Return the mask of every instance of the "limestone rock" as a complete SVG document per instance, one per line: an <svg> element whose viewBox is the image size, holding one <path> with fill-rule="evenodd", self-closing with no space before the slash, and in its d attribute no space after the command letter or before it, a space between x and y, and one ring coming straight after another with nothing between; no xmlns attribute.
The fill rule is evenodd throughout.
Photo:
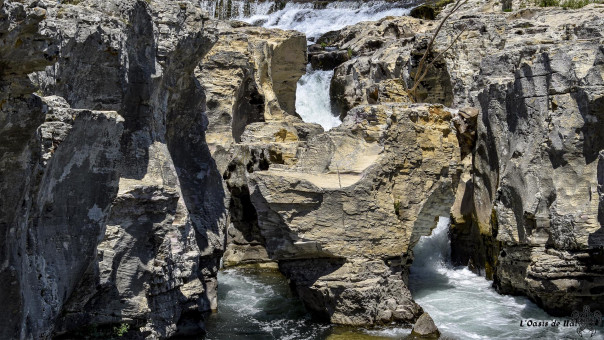
<svg viewBox="0 0 604 340"><path fill-rule="evenodd" d="M270 259L279 261L280 269L294 282L308 308L336 323L356 325L368 325L393 321L412 323L422 311L412 300L406 286L411 249L421 236L429 234L438 216L446 215L453 200L453 189L457 183L458 141L451 122L452 113L438 106L408 106L403 104L360 106L351 112L342 126L300 143L295 164L271 164L238 174L246 177L251 201L258 217L258 226Z"/></svg>
<svg viewBox="0 0 604 340"><path fill-rule="evenodd" d="M496 286L501 293L526 294L552 314L568 314L584 305L601 306L603 302L599 289L604 283L602 276L604 264L601 260L602 239L598 237L602 224L598 219L597 178L598 154L604 147L601 142L602 100L604 92L601 60L604 16L602 10L593 10L593 5L572 12L556 9L517 12L507 15L509 20L486 13L465 20L463 12L453 20L468 28L446 62L452 74L457 74L452 81L457 94L455 102L480 107L471 190L474 208L470 218L456 227L460 232L453 239L454 248L468 247L462 233L475 233L473 245L478 251L459 259L463 263L470 259L494 277ZM478 63L475 53L486 53ZM495 37L485 44L485 36Z"/></svg>
<svg viewBox="0 0 604 340"><path fill-rule="evenodd" d="M567 314L585 304L595 307L602 304L601 223L597 168L601 142L602 61L603 22L602 5L593 4L578 10L565 10L558 8L525 8L504 14L492 1L471 1L449 19L428 55L428 60L447 50L420 85L416 100L441 103L459 110L454 119L460 138L464 168L453 208L453 258L464 266L470 261L490 278L494 278L500 293L526 294L552 314ZM413 19L396 19L398 24L415 25L404 38L394 40L384 37L372 42L381 27L390 20L359 24L321 37L339 48L351 48L359 57L338 66L332 81L332 97L340 106L343 117L350 109L365 103L381 103L386 82L399 81L403 87L412 85L416 65L423 54L435 22L414 23ZM448 50L453 38L461 32L459 40Z"/></svg>
<svg viewBox="0 0 604 340"><path fill-rule="evenodd" d="M236 27L223 23L216 23L219 34L217 42L204 58L196 71L196 76L200 83L206 89L207 101L208 133L207 140L210 145L218 144L223 145L241 141L241 136L248 124L270 120L283 120L287 116L297 117L295 110L296 83L305 72L307 59L306 52L306 40L303 34L291 31L272 30L248 26Z"/></svg>
<svg viewBox="0 0 604 340"><path fill-rule="evenodd" d="M203 332L202 313L216 307L216 273L223 247L224 230L228 224L227 197L205 139L205 96L195 77L194 70L215 40L215 28L206 28L207 16L191 2L83 1L78 4L40 3L43 9L27 4L2 3L0 34L7 45L2 45L0 59L8 77L2 72L3 97L0 124L2 149L2 192L13 198L14 204L2 201L0 209L14 212L2 217L1 229L5 236L2 246L2 277L9 287L2 290L1 302L11 303L11 317L2 319L2 333L5 338L47 338L93 324L105 325L129 323L138 337L165 338L183 331ZM45 101L33 95L32 82L39 87ZM3 60L22 60L18 65Z"/></svg>
<svg viewBox="0 0 604 340"><path fill-rule="evenodd" d="M418 319L414 325L411 334L407 339L437 339L440 337L440 333L435 324L433 320L428 313L423 313Z"/></svg>
<svg viewBox="0 0 604 340"><path fill-rule="evenodd" d="M341 49L348 49L356 58L342 64L336 68L331 83L330 94L336 109L343 118L348 111L356 106L366 104L408 101L403 94L410 85L410 76L420 59L422 44L426 45L428 41L418 41L416 37L423 37L422 33L434 28L435 24L431 22L425 23L412 17L388 18L372 23L360 23L335 32L326 33L318 41L330 43ZM440 63L436 63L437 67L431 68L418 91L419 101L424 102L451 105L453 95L447 70Z"/></svg>
<svg viewBox="0 0 604 340"><path fill-rule="evenodd" d="M321 47L318 51L309 53L309 59L310 63L315 70L332 70L341 64L349 60L352 56L352 51L338 49L334 50L325 49L325 51Z"/></svg>

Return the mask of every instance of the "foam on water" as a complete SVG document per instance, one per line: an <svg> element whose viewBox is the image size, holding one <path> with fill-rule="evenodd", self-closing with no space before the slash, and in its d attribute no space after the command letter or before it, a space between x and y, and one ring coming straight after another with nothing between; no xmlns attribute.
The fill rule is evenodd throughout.
<svg viewBox="0 0 604 340"><path fill-rule="evenodd" d="M306 34L308 39L314 41L326 32L337 30L364 21L371 21L378 20L387 16L401 16L409 14L409 9L395 6L384 1L369 1L367 2L334 2L329 4L323 9L313 9L312 4L306 3L288 3L283 9L270 14L260 15L256 15L244 20L253 23L262 22L265 27L297 30Z"/></svg>
<svg viewBox="0 0 604 340"><path fill-rule="evenodd" d="M578 338L575 327L520 327L520 320L535 320L550 321L555 319L563 322L564 318L553 318L525 297L515 297L498 294L492 287L491 282L463 267L452 267L450 263L450 246L448 237L449 219L441 217L437 226L429 237L423 237L414 249L415 260L411 268L410 287L414 298L432 317L442 333L456 339L503 339L507 340L518 339L573 339ZM592 339L603 339L603 335L599 332Z"/></svg>
<svg viewBox="0 0 604 340"><path fill-rule="evenodd" d="M314 339L322 338L322 333L329 329L329 325L313 322L298 297L292 293L284 277L274 271L231 269L220 271L218 278L218 300L219 306L218 313L209 315L206 322L207 334L205 339L213 339L217 340L230 339Z"/></svg>

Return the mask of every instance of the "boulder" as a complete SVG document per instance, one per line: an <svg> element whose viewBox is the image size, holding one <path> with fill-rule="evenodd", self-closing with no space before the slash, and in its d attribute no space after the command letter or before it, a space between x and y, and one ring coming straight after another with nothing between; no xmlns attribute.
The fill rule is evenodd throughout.
<svg viewBox="0 0 604 340"><path fill-rule="evenodd" d="M435 324L433 320L428 313L423 313L418 319L414 325L412 329L412 334L406 338L408 339L437 339L440 337L440 333Z"/></svg>

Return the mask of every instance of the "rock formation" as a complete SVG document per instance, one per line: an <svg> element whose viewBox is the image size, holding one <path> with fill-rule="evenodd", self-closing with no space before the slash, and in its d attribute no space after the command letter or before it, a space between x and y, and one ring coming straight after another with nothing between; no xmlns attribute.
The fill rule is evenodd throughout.
<svg viewBox="0 0 604 340"><path fill-rule="evenodd" d="M408 340L413 339L437 339L440 337L440 333L435 324L433 320L428 313L424 313L419 317L417 321L413 327L411 335L407 338Z"/></svg>
<svg viewBox="0 0 604 340"><path fill-rule="evenodd" d="M203 13L189 3L101 2L90 1L76 4L2 3L2 11L9 14L2 34L12 39L3 53L3 82L10 86L11 100L37 109L37 121L28 126L6 122L2 128L22 129L11 134L19 136L20 157L3 152L3 191L20 207L13 218L2 223L7 239L3 272L6 277L2 300L10 304L11 318L3 318L3 338L44 338L91 324L133 323L142 326L141 331L149 337L166 337L175 334L177 324L186 323L189 315L199 324L199 314L215 305L215 275L222 249L222 226L226 223L225 196L218 172L203 141L203 93L195 85L193 70L215 39L214 34L205 32ZM44 99L44 105L28 83L27 73L39 70L56 59L56 63L30 77L40 88L39 95L55 95ZM11 109L6 105L1 111L6 118L17 119L19 114L33 117L31 110ZM14 186L20 182L11 172L25 176L24 187ZM21 46L23 56L7 47ZM190 138L197 138L201 143L193 145ZM4 201L1 209L12 209ZM10 65L18 59L25 63Z"/></svg>
<svg viewBox="0 0 604 340"><path fill-rule="evenodd" d="M453 257L461 264L471 263L492 279L500 292L527 295L551 313L566 314L585 305L602 306L603 272L601 226L601 205L598 200L598 155L601 150L602 81L602 5L593 5L577 10L526 8L507 14L487 1L469 4L451 18L437 39L429 59L446 50L454 37L462 31L458 41L431 70L420 86L419 100L441 103L460 110L459 116L454 119L460 134L464 169L453 210ZM388 25L395 28L390 32L402 32L401 28L419 24L414 18L384 19L375 25L364 23L325 35L319 41L326 40L340 48L349 48L361 56L337 67L332 84L332 94L344 113L352 107L366 103L391 101L385 89L396 82L403 89L412 82L417 62L425 50L429 32L413 29L407 40L382 38L369 45L374 36L388 36L378 28ZM364 29L376 31L367 35L360 33Z"/></svg>
<svg viewBox="0 0 604 340"><path fill-rule="evenodd" d="M472 179L469 188L475 206L470 218L461 218L457 222L461 242L464 232L477 235L474 242L481 250L472 262L489 269L500 293L526 294L552 314L567 314L587 304L596 309L604 304L604 264L602 255L604 240L600 235L603 221L598 219L598 154L604 147L601 141L604 95L603 64L604 10L590 7L577 11L551 10L545 11L525 10L509 15L513 21L495 18L487 14L463 22L467 29L483 31L480 36L470 34L461 41L447 63L451 72L461 75L453 80L454 88L465 90L456 98L459 103L480 108ZM479 65L475 61L476 46L482 46L485 56ZM465 72L454 70L454 63L462 66ZM459 260L464 261L468 254L462 250ZM488 35L493 45L483 43Z"/></svg>
<svg viewBox="0 0 604 340"><path fill-rule="evenodd" d="M257 212L259 228L266 242L266 248L271 258L279 261L280 268L297 286L303 300L309 308L337 323L356 325L387 323L392 320L413 322L421 310L412 300L406 286L410 250L420 236L429 234L439 216L446 214L453 201L453 189L457 184L459 152L456 135L449 112L438 106L413 106L395 104L379 106L364 106L352 111L342 126L328 132L314 136L298 148L297 161L292 164L271 164L269 169L248 174L251 200Z"/></svg>

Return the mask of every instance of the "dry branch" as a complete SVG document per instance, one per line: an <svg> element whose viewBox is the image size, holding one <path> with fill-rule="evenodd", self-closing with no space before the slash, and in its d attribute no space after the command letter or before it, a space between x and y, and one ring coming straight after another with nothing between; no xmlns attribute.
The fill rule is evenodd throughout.
<svg viewBox="0 0 604 340"><path fill-rule="evenodd" d="M435 58L426 66L426 61L431 50L435 40L444 25L451 15L457 11L465 4L469 1L467 0L457 0L451 10L444 16L439 25L433 34L420 61L417 69L415 75L414 83L409 93L415 98L415 93L420 83L424 78L427 74L428 71L440 57L452 47L459 38L465 30L464 28L453 40L450 45Z"/></svg>

